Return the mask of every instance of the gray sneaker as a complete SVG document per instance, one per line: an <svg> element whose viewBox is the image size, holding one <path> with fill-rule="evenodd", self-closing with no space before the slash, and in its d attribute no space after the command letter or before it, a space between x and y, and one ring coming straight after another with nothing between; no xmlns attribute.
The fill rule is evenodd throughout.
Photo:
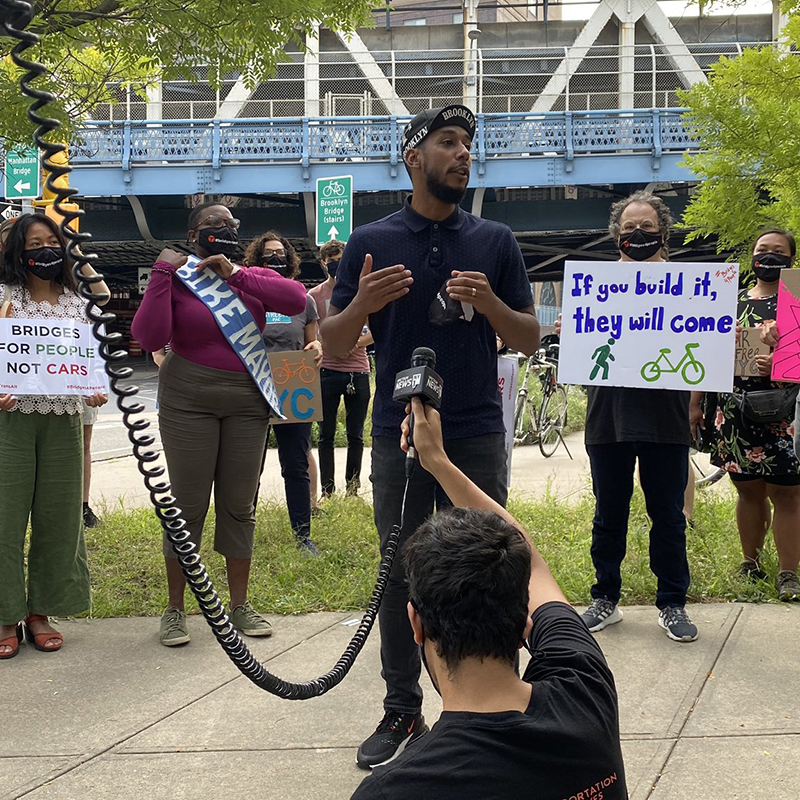
<svg viewBox="0 0 800 800"><path fill-rule="evenodd" d="M780 600L786 602L800 601L800 581L796 572L785 570L778 573L776 582L776 586Z"/></svg>
<svg viewBox="0 0 800 800"><path fill-rule="evenodd" d="M590 632L597 632L612 624L620 622L623 618L622 610L615 604L610 601L603 598L595 598L581 617Z"/></svg>
<svg viewBox="0 0 800 800"><path fill-rule="evenodd" d="M175 607L168 607L161 618L159 639L161 644L167 646L175 646L185 644L191 640L188 631L185 612Z"/></svg>
<svg viewBox="0 0 800 800"><path fill-rule="evenodd" d="M695 641L698 637L698 632L697 628L691 621L688 616L684 607L678 606L673 607L668 607L660 611L658 622L659 626L664 629L670 639L679 642L690 642Z"/></svg>
<svg viewBox="0 0 800 800"><path fill-rule="evenodd" d="M234 608L229 611L229 618L232 624L239 632L249 636L258 637L264 637L271 636L273 632L271 624L253 608L247 599L243 604Z"/></svg>

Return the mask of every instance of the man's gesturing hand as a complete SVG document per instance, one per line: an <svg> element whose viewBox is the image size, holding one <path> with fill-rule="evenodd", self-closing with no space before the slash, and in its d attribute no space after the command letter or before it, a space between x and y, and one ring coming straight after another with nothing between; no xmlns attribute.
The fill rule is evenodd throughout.
<svg viewBox="0 0 800 800"><path fill-rule="evenodd" d="M485 315L498 300L485 274L480 272L458 271L453 270L451 274L453 277L447 282L447 292L453 300L472 304L476 311Z"/></svg>
<svg viewBox="0 0 800 800"><path fill-rule="evenodd" d="M373 260L371 255L367 253L360 275L358 291L356 297L366 314L376 313L382 309L389 303L407 294L413 281L410 271L405 269L403 265L395 265L372 272Z"/></svg>

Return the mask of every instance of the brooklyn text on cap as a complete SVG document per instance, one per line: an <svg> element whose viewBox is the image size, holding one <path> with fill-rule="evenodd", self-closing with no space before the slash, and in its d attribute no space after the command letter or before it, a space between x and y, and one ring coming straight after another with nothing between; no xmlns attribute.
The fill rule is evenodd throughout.
<svg viewBox="0 0 800 800"><path fill-rule="evenodd" d="M470 137L474 137L476 125L473 111L462 105L452 105L444 108L430 109L414 117L407 125L404 130L402 140L402 151L403 155L407 150L417 147L430 133L439 128L449 125L457 125L463 128L469 133Z"/></svg>

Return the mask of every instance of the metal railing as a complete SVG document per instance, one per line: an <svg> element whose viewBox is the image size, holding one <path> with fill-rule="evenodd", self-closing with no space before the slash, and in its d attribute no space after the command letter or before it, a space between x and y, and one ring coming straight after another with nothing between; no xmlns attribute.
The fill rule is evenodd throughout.
<svg viewBox="0 0 800 800"><path fill-rule="evenodd" d="M407 117L385 117L313 118L89 122L81 128L71 151L72 163L89 166L121 165L127 171L133 164L207 164L216 168L224 164L292 162L304 164L328 161L355 161L401 163L400 141ZM698 148L683 121L681 108L616 111L552 112L537 114L478 114L473 159L479 162L498 157L562 156L567 159L590 153L651 153L654 157Z"/></svg>
<svg viewBox="0 0 800 800"><path fill-rule="evenodd" d="M657 43L623 48L616 46L477 49L477 110L489 113L514 113L530 111L536 101L544 98L552 109L578 111L619 108L620 56L631 56L634 69L633 94L622 101L636 108L671 107L680 103L676 92L688 85L677 64L686 64L684 53ZM462 97L465 68L463 49L419 51L371 51L371 61L345 50L325 51L319 53L319 93L314 100L321 116L368 116L389 114L389 110L365 74L376 66L412 115L428 108L446 105ZM302 53L287 53L288 60L279 64L273 78L258 85L233 116L252 118L296 117L307 113L304 63ZM151 104L163 119L208 119L218 115L235 81L235 76L216 88L201 80L198 70L198 81L169 81L162 85L161 99ZM108 87L116 103L98 105L93 114L95 120L145 120L149 114L145 88L115 85ZM770 46L770 42L738 43L686 43L687 50L705 75L721 57L735 57L747 48ZM553 74L564 66L571 75L562 91L547 86Z"/></svg>

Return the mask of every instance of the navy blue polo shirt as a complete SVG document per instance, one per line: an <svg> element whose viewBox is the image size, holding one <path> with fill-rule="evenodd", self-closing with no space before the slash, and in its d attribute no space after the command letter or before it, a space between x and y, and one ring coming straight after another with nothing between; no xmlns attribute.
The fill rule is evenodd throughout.
<svg viewBox="0 0 800 800"><path fill-rule="evenodd" d="M369 327L375 341L376 383L373 412L373 435L397 437L404 414L403 406L391 400L396 373L409 367L413 350L421 346L432 348L437 356L436 370L443 379L442 425L445 438L456 439L505 432L497 380L496 335L485 316L476 312L470 322L461 319L439 328L429 322L429 309L436 295L453 270L483 272L497 297L515 311L534 305L521 251L511 230L503 224L478 218L458 207L449 219L436 223L414 212L408 200L402 210L353 231L341 259L330 304L341 310L347 307L356 295L365 255L373 255L373 271L402 263L415 278L408 293L369 318Z"/></svg>

